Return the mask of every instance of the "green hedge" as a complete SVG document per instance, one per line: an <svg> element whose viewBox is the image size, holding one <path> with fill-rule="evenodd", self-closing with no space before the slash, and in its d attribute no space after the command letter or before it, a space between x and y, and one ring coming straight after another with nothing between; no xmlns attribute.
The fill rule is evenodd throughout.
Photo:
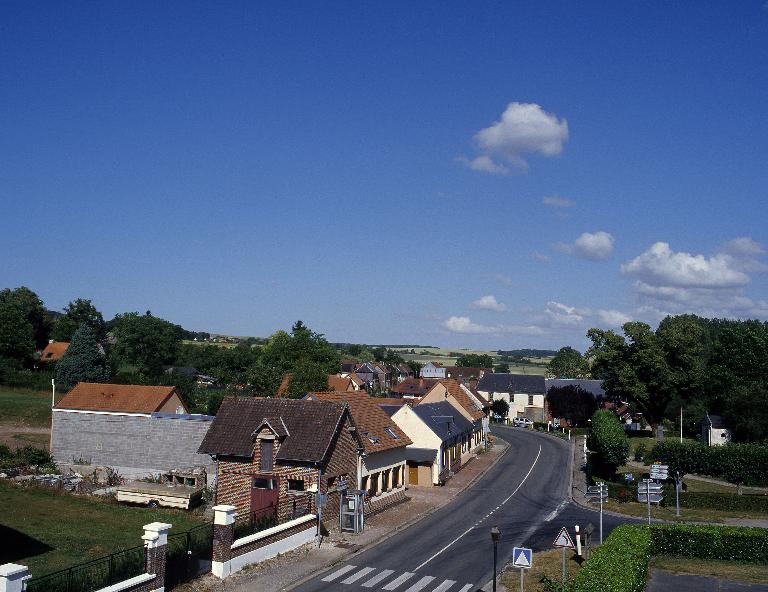
<svg viewBox="0 0 768 592"><path fill-rule="evenodd" d="M666 525L654 525L651 529L652 550L654 555L672 555L709 560L730 560L749 563L768 564L768 529L722 526Z"/></svg>
<svg viewBox="0 0 768 592"><path fill-rule="evenodd" d="M625 464L629 453L629 443L622 426L614 414L606 410L598 410L592 417L592 426L587 441L588 448L592 453L589 460L592 469L596 474L608 477L614 475L618 466Z"/></svg>
<svg viewBox="0 0 768 592"><path fill-rule="evenodd" d="M677 471L683 474L693 473L720 478L735 484L740 483L749 486L757 486L768 485L768 445L752 444L730 444L712 447L698 443L682 443L669 440L657 443L646 456L646 461L659 461L670 466L670 477Z"/></svg>
<svg viewBox="0 0 768 592"><path fill-rule="evenodd" d="M0 384L13 388L26 389L40 391L51 391L51 379L55 378L55 372L48 370L6 370L0 373Z"/></svg>
<svg viewBox="0 0 768 592"><path fill-rule="evenodd" d="M645 590L648 565L651 555L651 534L646 526L622 525L613 530L604 543L593 551L590 558L570 583L568 587L569 592L594 592L598 591L623 592L641 592Z"/></svg>
<svg viewBox="0 0 768 592"><path fill-rule="evenodd" d="M645 590L648 564L652 555L672 555L709 560L728 560L749 563L768 564L768 529L720 526L676 525L622 525L613 530L603 544L595 549L590 558L566 587L568 592L641 592Z"/></svg>

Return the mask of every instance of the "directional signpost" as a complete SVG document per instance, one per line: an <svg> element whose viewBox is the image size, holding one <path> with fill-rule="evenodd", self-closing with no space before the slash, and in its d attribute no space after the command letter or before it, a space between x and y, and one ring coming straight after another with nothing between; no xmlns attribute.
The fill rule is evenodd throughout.
<svg viewBox="0 0 768 592"><path fill-rule="evenodd" d="M589 502L599 502L600 508L600 544L602 544L603 538L603 503L608 499L608 488L606 483L601 482L594 486L588 486L585 496Z"/></svg>
<svg viewBox="0 0 768 592"><path fill-rule="evenodd" d="M566 549L574 549L575 547L573 542L566 528L562 527L553 544L554 548L562 548L562 563L563 561L562 580L564 584L567 579L567 572Z"/></svg>
<svg viewBox="0 0 768 592"><path fill-rule="evenodd" d="M660 483L656 483L650 479L643 479L642 483L638 483L638 501L642 503L647 503L648 511L648 524L651 525L651 512L650 507L651 503L660 503L663 499L663 485Z"/></svg>
<svg viewBox="0 0 768 592"><path fill-rule="evenodd" d="M521 592L524 592L524 571L531 568L533 563L532 554L532 549L529 548L513 547L513 567L520 568L520 588Z"/></svg>
<svg viewBox="0 0 768 592"><path fill-rule="evenodd" d="M668 478L668 472L669 468L668 465L652 464L650 470L650 478L656 480L664 480Z"/></svg>

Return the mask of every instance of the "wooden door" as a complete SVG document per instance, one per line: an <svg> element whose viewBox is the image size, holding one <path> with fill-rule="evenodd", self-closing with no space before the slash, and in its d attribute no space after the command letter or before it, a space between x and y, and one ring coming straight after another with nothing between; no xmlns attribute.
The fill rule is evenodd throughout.
<svg viewBox="0 0 768 592"><path fill-rule="evenodd" d="M279 497L279 479L271 475L253 475L251 481L251 494L250 507L252 516L255 520L276 514Z"/></svg>
<svg viewBox="0 0 768 592"><path fill-rule="evenodd" d="M408 465L408 474L409 484L418 485L418 477L419 467L416 465Z"/></svg>

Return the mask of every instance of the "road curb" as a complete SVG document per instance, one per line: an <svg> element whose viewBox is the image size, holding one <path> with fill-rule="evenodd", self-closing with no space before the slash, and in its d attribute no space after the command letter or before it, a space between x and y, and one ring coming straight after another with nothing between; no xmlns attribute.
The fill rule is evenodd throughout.
<svg viewBox="0 0 768 592"><path fill-rule="evenodd" d="M345 561L350 557L366 551L387 540L396 534L409 527L421 521L450 503L463 493L490 470L509 452L511 445L505 442L506 447L488 467L473 478L452 497L442 505L433 507L410 520L385 533L379 538L363 546L351 551L346 552L341 556L330 563L284 588L281 590L290 591L315 578L321 573Z"/></svg>

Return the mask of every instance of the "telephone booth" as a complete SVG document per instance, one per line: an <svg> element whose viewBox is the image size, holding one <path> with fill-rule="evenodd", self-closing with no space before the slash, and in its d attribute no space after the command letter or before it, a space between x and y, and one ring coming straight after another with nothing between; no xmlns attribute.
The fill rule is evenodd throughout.
<svg viewBox="0 0 768 592"><path fill-rule="evenodd" d="M366 490L351 490L347 489L340 492L340 530L343 532L349 532L355 534L362 533L364 526L364 498L366 494Z"/></svg>

